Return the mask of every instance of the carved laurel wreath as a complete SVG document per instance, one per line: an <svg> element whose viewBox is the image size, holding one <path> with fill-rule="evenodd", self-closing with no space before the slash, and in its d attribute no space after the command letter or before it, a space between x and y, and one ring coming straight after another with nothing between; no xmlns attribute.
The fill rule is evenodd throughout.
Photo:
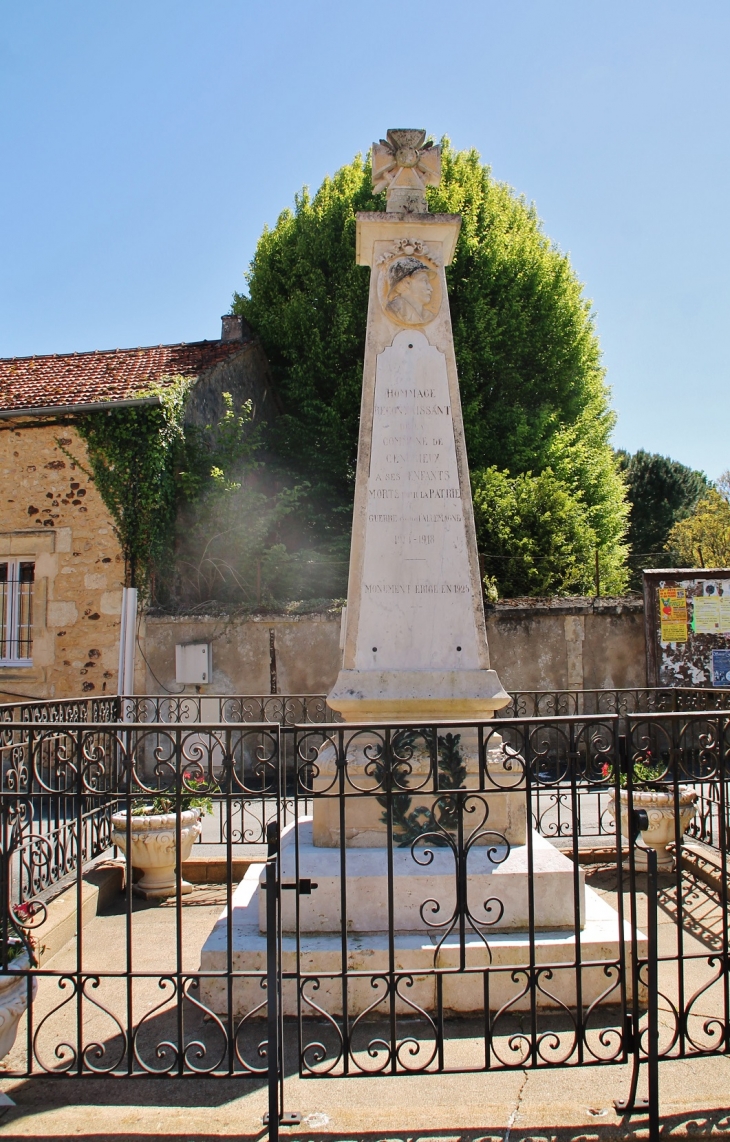
<svg viewBox="0 0 730 1142"><path fill-rule="evenodd" d="M425 258L434 267L438 267L440 263L437 257L431 250L426 243L419 239L406 237L394 241L391 247L380 255L376 260L376 265L380 266L400 256L416 256Z"/></svg>

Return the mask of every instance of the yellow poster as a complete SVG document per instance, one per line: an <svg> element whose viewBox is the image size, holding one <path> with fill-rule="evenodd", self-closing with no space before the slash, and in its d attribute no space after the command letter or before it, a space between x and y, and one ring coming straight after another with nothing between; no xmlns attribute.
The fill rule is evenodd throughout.
<svg viewBox="0 0 730 1142"><path fill-rule="evenodd" d="M721 635L730 633L730 597L720 596L699 596L692 599L693 609L692 630L698 634L717 634Z"/></svg>
<svg viewBox="0 0 730 1142"><path fill-rule="evenodd" d="M659 601L661 632L661 642L687 642L687 616L686 593L684 588L659 588Z"/></svg>
<svg viewBox="0 0 730 1142"><path fill-rule="evenodd" d="M719 634L724 629L721 624L721 601L719 596L697 596L692 599L693 607L693 631L697 634Z"/></svg>

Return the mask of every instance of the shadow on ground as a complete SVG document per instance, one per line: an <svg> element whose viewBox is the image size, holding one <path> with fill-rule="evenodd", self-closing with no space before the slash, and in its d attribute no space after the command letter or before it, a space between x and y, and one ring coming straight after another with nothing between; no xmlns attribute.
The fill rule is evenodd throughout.
<svg viewBox="0 0 730 1142"><path fill-rule="evenodd" d="M648 1137L647 1119L638 1117L630 1121L617 1119L612 1123L599 1123L595 1128L585 1127L572 1128L545 1126L535 1129L490 1129L488 1124L481 1128L462 1130L457 1126L450 1130L366 1132L330 1132L306 1121L299 1126L282 1129L281 1136L298 1140L315 1139L319 1142L620 1142ZM683 1114L663 1117L661 1123L661 1135L666 1138L715 1139L730 1136L730 1111L706 1111L699 1109L688 1115ZM84 1142L145 1142L152 1138L165 1142L218 1142L224 1136L219 1133L170 1133L154 1130L150 1132L98 1133L75 1133L74 1137ZM227 1138L244 1140L267 1139L267 1131L263 1126L259 1132L228 1134ZM69 1134L43 1134L43 1142L67 1142ZM6 1128L2 1133L3 1139L27 1142L29 1135L11 1134Z"/></svg>

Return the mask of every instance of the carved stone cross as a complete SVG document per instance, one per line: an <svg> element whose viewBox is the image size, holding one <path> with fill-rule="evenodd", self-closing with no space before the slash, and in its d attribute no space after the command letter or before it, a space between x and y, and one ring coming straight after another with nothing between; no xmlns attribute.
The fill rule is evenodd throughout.
<svg viewBox="0 0 730 1142"><path fill-rule="evenodd" d="M374 194L387 189L387 211L397 213L428 213L425 193L426 185L439 185L441 174L441 147L426 141L426 131L418 129L389 129L385 140L373 144L372 153L373 185Z"/></svg>

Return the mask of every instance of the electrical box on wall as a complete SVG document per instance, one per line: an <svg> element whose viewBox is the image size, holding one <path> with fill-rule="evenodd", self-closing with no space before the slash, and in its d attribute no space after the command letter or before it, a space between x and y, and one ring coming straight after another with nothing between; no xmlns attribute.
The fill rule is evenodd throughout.
<svg viewBox="0 0 730 1142"><path fill-rule="evenodd" d="M210 684L212 672L211 648L209 643L194 643L192 644L179 644L175 646L176 660L176 682L180 684Z"/></svg>

